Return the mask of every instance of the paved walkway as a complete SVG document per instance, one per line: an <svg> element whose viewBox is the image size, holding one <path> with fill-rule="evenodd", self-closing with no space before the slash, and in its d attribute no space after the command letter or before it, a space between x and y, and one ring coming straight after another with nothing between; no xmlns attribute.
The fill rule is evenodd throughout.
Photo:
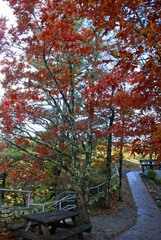
<svg viewBox="0 0 161 240"><path fill-rule="evenodd" d="M129 183L132 193L137 209L137 220L136 225L133 226L133 227L113 239L116 240L161 240L161 214L154 201L145 186L139 174L139 172L129 172L127 175Z"/></svg>

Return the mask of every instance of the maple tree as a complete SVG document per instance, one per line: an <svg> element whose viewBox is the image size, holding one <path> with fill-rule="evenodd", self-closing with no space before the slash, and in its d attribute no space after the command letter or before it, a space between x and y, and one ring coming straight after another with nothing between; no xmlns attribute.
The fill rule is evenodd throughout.
<svg viewBox="0 0 161 240"><path fill-rule="evenodd" d="M80 6L70 1L35 1L8 1L14 12L17 18L17 26L6 30L6 36L4 33L5 28L4 21L1 26L2 34L1 42L4 48L2 50L5 58L0 62L3 66L2 72L4 75L3 86L6 90L1 105L1 115L2 133L7 135L6 141L16 146L22 151L28 153L27 158L34 159L33 166L30 167L31 177L33 173L32 169L36 166L40 167L41 160L50 162L60 166L73 177L73 187L77 196L77 206L81 214L81 222L89 222L88 210L90 169L93 143L97 134L97 129L94 129L95 113L94 115L95 101L95 97L93 88L97 82L99 82L103 75L100 61L102 52L106 52L106 46L103 45L101 37L98 37L94 27L82 20L82 10ZM29 145L31 141L35 142L37 146L34 152L28 151Z"/></svg>
<svg viewBox="0 0 161 240"><path fill-rule="evenodd" d="M105 207L108 208L109 206L110 191L112 171L111 172L112 164L112 129L114 122L115 115L114 104L114 94L116 90L117 82L117 78L116 78L110 74L106 74L106 76L98 83L96 87L98 96L98 109L99 113L98 113L97 117L99 124L104 126L103 127L102 138L104 138L106 143L106 174L105 195Z"/></svg>
<svg viewBox="0 0 161 240"><path fill-rule="evenodd" d="M34 141L37 146L34 153L30 153L28 157L34 157L35 161L48 161L60 166L72 176L74 189L77 195L77 204L81 214L82 222L89 222L88 210L89 190L89 185L92 151L98 139L107 138L107 165L108 175L107 184L110 184L112 136L120 139L120 159L122 159L122 149L125 138L130 136L133 141L133 150L140 152L141 148L146 153L151 149L159 159L160 143L159 124L160 113L160 28L158 20L160 9L159 1L122 1L92 0L56 1L46 1L36 0L32 1L18 0L7 0L11 7L17 19L17 26L7 29L5 24L6 20L1 18L0 27L0 38L1 46L0 50L4 56L1 62L3 68L1 72L4 74L3 86L6 90L0 107L1 111L2 134L7 134L7 141L19 147L26 153L30 141ZM122 90L126 79L128 91Z"/></svg>
<svg viewBox="0 0 161 240"><path fill-rule="evenodd" d="M101 130L101 134L98 134L100 138L104 139L104 143L106 142L107 147L106 160L107 158L106 165L106 177L105 200L105 207L109 207L110 188L111 182L111 170L112 158L114 161L112 154L112 146L114 142L120 141L121 148L120 149L120 171L119 169L120 177L120 191L122 186L122 161L123 159L122 154L123 144L131 134L129 130L131 127L131 132L133 128L130 125L133 119L134 110L133 108L132 99L130 95L129 85L133 76L132 74L127 76L122 76L122 72L117 68L115 68L115 72L113 72L114 68L112 68L111 73L106 73L102 80L97 83L95 87L95 92L96 90L98 96L96 109L97 113L97 123ZM114 50L113 46L110 47Z"/></svg>
<svg viewBox="0 0 161 240"><path fill-rule="evenodd" d="M153 137L160 125L160 77L161 45L160 26L159 22L161 9L160 5L160 1L156 0L156 1L147 0L141 1L138 0L134 1L125 1L121 0L117 1L99 0L101 1L80 0L85 11L90 15L93 22L98 28L104 29L105 34L109 31L113 31L117 32L115 38L117 47L117 51L113 51L113 55L119 59L117 65L121 69L122 75L126 77L127 74L133 73L133 77L131 79L131 87L132 85L131 97L133 97L133 108L136 109L138 114L131 125L131 128L135 131L130 135L134 138L134 151L136 150L135 145L139 145L144 147L137 150L146 153L152 151L156 154L159 162L160 159L160 145L157 140ZM134 130L134 123L137 129ZM155 135L159 136L159 132Z"/></svg>
<svg viewBox="0 0 161 240"><path fill-rule="evenodd" d="M56 179L55 175L54 180L50 173L49 169L46 163L42 161L32 158L26 153L18 149L14 146L8 145L1 142L0 155L0 159L1 163L0 168L0 188L20 189L20 188L25 190L29 187L34 193L33 200L37 198L41 192L41 197L43 201L49 200L48 191L51 190L50 184L54 185ZM12 205L18 202L26 206L26 194L21 194L15 197L14 193L9 193L6 195L4 191L1 191L1 199L4 204L10 204ZM29 150L31 152L31 145ZM33 147L32 150L33 152Z"/></svg>

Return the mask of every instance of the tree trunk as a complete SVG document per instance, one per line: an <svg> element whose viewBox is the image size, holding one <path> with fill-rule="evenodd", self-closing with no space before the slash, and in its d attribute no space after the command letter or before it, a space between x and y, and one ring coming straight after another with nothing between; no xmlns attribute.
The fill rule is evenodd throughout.
<svg viewBox="0 0 161 240"><path fill-rule="evenodd" d="M88 114L88 124L87 141L84 164L83 166L79 165L79 171L78 168L76 169L77 175L77 188L76 192L77 198L77 208L80 213L80 223L83 224L88 224L90 223L89 212L89 199L90 189L89 185L90 173L91 157L92 153L92 136L93 130L92 132L93 124L93 117L91 113L93 108L92 109L92 105L91 104Z"/></svg>
<svg viewBox="0 0 161 240"><path fill-rule="evenodd" d="M76 197L76 201L77 209L79 212L80 213L79 218L79 223L82 224L88 224L90 223L89 210L89 187L87 186L80 186L80 183L77 188Z"/></svg>
<svg viewBox="0 0 161 240"><path fill-rule="evenodd" d="M110 208L109 204L110 192L111 176L111 172L112 156L112 137L111 128L113 124L114 120L114 107L113 109L112 107L111 112L109 127L109 131L110 131L107 138L108 142L107 147L107 166L106 164L107 170L106 176L105 191L105 208Z"/></svg>
<svg viewBox="0 0 161 240"><path fill-rule="evenodd" d="M150 147L150 151L149 155L150 159L150 169L153 169L152 162L152 158L153 152L152 151L152 147Z"/></svg>
<svg viewBox="0 0 161 240"><path fill-rule="evenodd" d="M123 156L123 137L122 135L121 140L120 152L119 157L119 201L122 201L122 170Z"/></svg>
<svg viewBox="0 0 161 240"><path fill-rule="evenodd" d="M109 204L110 192L111 176L111 168L112 158L111 154L112 142L112 134L109 134L108 139L107 154L107 171L106 176L105 191L105 208L110 208Z"/></svg>
<svg viewBox="0 0 161 240"><path fill-rule="evenodd" d="M7 174L5 171L2 175L2 188L6 188L5 187L6 182ZM1 191L1 198L0 202L2 202L0 204L2 205L4 201L4 191Z"/></svg>

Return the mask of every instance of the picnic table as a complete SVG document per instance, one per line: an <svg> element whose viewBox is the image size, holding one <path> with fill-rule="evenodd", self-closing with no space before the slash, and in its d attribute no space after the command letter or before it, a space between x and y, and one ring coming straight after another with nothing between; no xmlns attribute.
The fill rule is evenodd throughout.
<svg viewBox="0 0 161 240"><path fill-rule="evenodd" d="M155 168L161 170L161 163L157 164L156 161L157 160L140 160L140 164L142 168L143 174L145 171L146 170L151 170Z"/></svg>
<svg viewBox="0 0 161 240"><path fill-rule="evenodd" d="M85 231L90 231L91 227L91 225L90 224L86 224L80 225L78 223L79 212L75 211L54 211L52 212L47 212L35 214L28 215L24 215L23 218L27 220L26 221L24 228L19 230L18 231L17 235L25 239L33 240L59 240L68 239L76 235L81 239L83 239L83 234L81 234ZM31 232L31 227L35 222L37 223L37 227L33 230ZM66 219L71 219L70 223L69 220Z"/></svg>

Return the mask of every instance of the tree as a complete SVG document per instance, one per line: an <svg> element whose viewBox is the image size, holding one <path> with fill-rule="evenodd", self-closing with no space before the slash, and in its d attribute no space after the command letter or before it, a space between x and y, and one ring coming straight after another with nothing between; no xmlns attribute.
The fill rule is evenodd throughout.
<svg viewBox="0 0 161 240"><path fill-rule="evenodd" d="M1 63L3 66L2 72L4 75L4 79L2 83L6 90L0 107L1 111L1 129L4 134L8 134L8 138L5 140L25 152L36 162L51 162L65 170L72 177L73 185L77 198L77 207L81 214L81 222L89 222L88 210L90 169L93 144L97 130L93 131L95 118L95 93L93 89L95 85L102 77L101 61L102 53L106 48L102 43L102 37L97 38L97 32L87 19L82 19L83 13L80 6L71 1L40 1L36 0L31 2L29 1L8 1L13 10L17 18L17 26L10 29L5 33L4 21L2 27L2 35L1 42L4 47L3 49L4 59ZM35 142L36 146L35 152L28 151L30 142Z"/></svg>
<svg viewBox="0 0 161 240"><path fill-rule="evenodd" d="M144 150L153 149L159 158L158 149L160 149L159 137L160 97L159 99L160 83L160 28L158 21L160 10L159 1L107 1L75 0L45 1L39 0L29 1L7 0L12 8L17 18L17 26L7 30L5 24L5 19L1 19L0 34L1 51L3 55L2 70L4 77L2 83L6 90L1 106L1 129L3 134L7 134L7 142L17 146L36 160L48 161L60 166L71 175L77 196L77 204L81 214L81 222L89 222L88 210L90 168L93 149L98 136L103 136L104 131L108 139L108 159L111 159L111 148L115 110L115 122L123 126L123 117L127 114L125 108L134 110L126 120L129 129L123 133L122 128L116 137L123 137L131 136L135 147L139 143L138 138L142 139ZM120 94L125 80L128 76L130 101L126 102L126 93ZM34 141L37 146L34 153L26 150L30 141ZM100 109L108 114L107 118L101 119ZM113 36L114 47L104 43L112 41L109 36ZM112 94L105 90L102 86L112 87ZM157 142L153 132L157 133ZM113 79L112 85L108 84Z"/></svg>
<svg viewBox="0 0 161 240"><path fill-rule="evenodd" d="M94 25L100 29L104 29L104 35L110 31L115 31L116 33L115 39L117 47L117 51L112 51L114 56L118 58L117 67L120 67L121 75L126 77L127 74L133 74L131 81L132 90L131 94L133 97L133 109L137 109L137 119L134 119L136 125L139 131L131 133L134 140L134 146L140 143L136 140L142 136L146 139L142 141L143 149L147 152L153 151L156 155L159 162L160 156L159 151L161 150L157 140L152 137L153 133L156 132L160 125L160 87L161 89L160 81L161 73L160 69L161 53L160 49L161 43L160 26L159 22L160 14L160 1L145 0L143 1L122 1L124 0L116 1L108 1L102 0L98 1L84 0L78 0L81 2L85 12L87 12L92 20ZM148 130L142 125L143 121L148 128ZM134 129L134 126L130 126Z"/></svg>
<svg viewBox="0 0 161 240"><path fill-rule="evenodd" d="M117 86L117 79L113 77L114 76L108 73L97 85L96 87L98 94L98 110L97 120L100 126L98 127L102 128L102 133L103 131L102 137L106 138L105 139L106 145L106 174L105 195L105 207L109 209L110 189L111 185L111 181L112 153L112 141L113 133L112 129L114 122L115 115L114 100L114 96Z"/></svg>

